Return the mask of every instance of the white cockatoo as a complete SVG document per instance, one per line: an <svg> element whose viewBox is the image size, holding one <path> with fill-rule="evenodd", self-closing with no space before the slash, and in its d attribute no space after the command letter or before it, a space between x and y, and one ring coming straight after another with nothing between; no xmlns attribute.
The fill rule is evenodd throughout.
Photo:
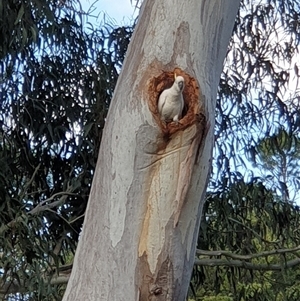
<svg viewBox="0 0 300 301"><path fill-rule="evenodd" d="M177 125L181 118L184 105L184 102L182 92L184 88L184 77L175 75L175 80L173 84L170 88L163 91L159 97L158 106L158 111L161 116L162 121L167 122L174 121Z"/></svg>

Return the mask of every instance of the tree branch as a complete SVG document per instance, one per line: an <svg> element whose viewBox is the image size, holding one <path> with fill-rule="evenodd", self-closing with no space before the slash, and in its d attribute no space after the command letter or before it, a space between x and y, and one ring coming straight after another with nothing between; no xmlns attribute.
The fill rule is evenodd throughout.
<svg viewBox="0 0 300 301"><path fill-rule="evenodd" d="M254 254L242 255L236 254L226 251L221 250L217 251L212 251L196 249L196 254L202 256L224 256L232 259L233 260L227 259L197 258L196 257L194 265L213 267L216 266L235 267L244 268L249 270L272 271L279 271L290 268L296 266L300 264L300 258L296 258L292 260L287 261L282 264L254 264L245 260L251 260L256 258L265 257L282 254L293 253L300 251L300 246L289 249L278 249ZM12 282L3 283L2 284L0 280L0 295L5 295L9 294L27 292L26 283L20 283L16 281ZM59 267L57 272L59 272L59 276L53 276L49 283L52 285L58 285L65 284L68 282L72 269L73 263L63 266Z"/></svg>
<svg viewBox="0 0 300 301"><path fill-rule="evenodd" d="M251 260L255 258L264 257L281 254L294 253L298 251L300 251L300 245L296 247L289 249L274 249L276 250L267 251L259 253L252 254L242 255L237 254L226 251L221 250L215 251L202 250L198 249L196 250L196 254L200 256L222 256L229 257L233 259L244 260Z"/></svg>
<svg viewBox="0 0 300 301"><path fill-rule="evenodd" d="M261 236L258 233L248 226L237 220L232 218L228 217L228 219L242 226L252 232L255 237L260 240L266 243L272 244L276 244L280 241L269 241L265 239Z"/></svg>
<svg viewBox="0 0 300 301"><path fill-rule="evenodd" d="M24 293L28 292L28 288L27 287L26 282L23 281L19 282L15 280L16 281L3 283L0 282L0 295L14 294L17 293ZM63 275L53 276L49 283L52 285L58 285L67 284L68 280L69 280L70 274L65 274Z"/></svg>
<svg viewBox="0 0 300 301"><path fill-rule="evenodd" d="M214 259L210 259L206 258L208 259L196 259L195 261L195 265L206 266L211 266L209 267L218 266L236 267L245 268L251 270L269 271L271 270L276 271L280 271L283 269L287 269L295 266L300 264L300 258L298 258L288 261L283 264L253 264L245 261L239 260Z"/></svg>
<svg viewBox="0 0 300 301"><path fill-rule="evenodd" d="M78 194L68 191L62 191L64 192L59 192L52 195L51 197L44 200L31 210L27 212L24 212L23 214L12 220L7 224L0 227L0 235L9 228L14 226L16 223L21 222L24 216L29 215L35 215L39 213L50 209L51 208L58 206L64 203L65 200L67 196L75 196ZM60 199L54 202L49 204L44 204L51 201L56 197L59 197L57 196L61 196Z"/></svg>
<svg viewBox="0 0 300 301"><path fill-rule="evenodd" d="M49 198L39 203L37 206L27 213L32 215L37 214L48 209L55 207L61 204L65 201L66 196L76 196L79 194L68 192L70 191L67 191L63 192L59 192L54 194ZM60 199L52 203L48 204L45 203L52 201L55 197L56 197L61 195L62 196Z"/></svg>
<svg viewBox="0 0 300 301"><path fill-rule="evenodd" d="M21 200L24 199L25 196L28 189L34 180L37 173L40 168L41 163L39 163L37 167L35 169L30 179L25 185L23 191L20 195L20 198Z"/></svg>

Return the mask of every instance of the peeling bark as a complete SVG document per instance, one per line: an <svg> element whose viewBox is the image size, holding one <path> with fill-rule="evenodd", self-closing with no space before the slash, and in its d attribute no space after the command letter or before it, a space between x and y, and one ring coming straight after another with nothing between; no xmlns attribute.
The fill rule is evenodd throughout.
<svg viewBox="0 0 300 301"><path fill-rule="evenodd" d="M223 1L216 0L162 1L145 0L140 15L140 19L131 42L123 68L117 84L105 127L82 234L76 254L72 273L63 301L100 300L184 300L187 292L194 260L196 242L212 157L215 99L223 62L239 4L239 0ZM183 92L185 108L180 124L161 122L157 109L157 102L161 91L170 86L175 74L185 77L186 86Z"/></svg>

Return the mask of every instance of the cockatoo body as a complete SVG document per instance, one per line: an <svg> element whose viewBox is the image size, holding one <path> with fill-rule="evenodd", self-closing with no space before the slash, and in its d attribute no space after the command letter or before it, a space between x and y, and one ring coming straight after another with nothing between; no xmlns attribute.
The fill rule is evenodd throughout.
<svg viewBox="0 0 300 301"><path fill-rule="evenodd" d="M178 123L182 116L183 106L184 108L184 102L182 93L184 86L184 78L181 76L176 76L175 74L175 80L172 86L168 89L164 90L161 94L159 98L158 105L158 109L159 113L161 116L162 121L167 122L173 121L172 120L178 124Z"/></svg>

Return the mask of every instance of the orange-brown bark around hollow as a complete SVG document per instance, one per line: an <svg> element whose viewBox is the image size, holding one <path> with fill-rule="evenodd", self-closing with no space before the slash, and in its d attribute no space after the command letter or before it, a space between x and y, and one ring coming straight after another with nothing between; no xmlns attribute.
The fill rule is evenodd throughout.
<svg viewBox="0 0 300 301"><path fill-rule="evenodd" d="M184 130L189 126L195 123L199 123L199 116L204 114L203 109L199 104L201 103L200 98L200 90L196 79L192 77L188 74L179 68L176 68L172 71L164 71L157 77L153 77L150 81L148 86L149 98L149 108L153 115L157 123L158 123L166 137L170 137L174 133L180 130ZM185 86L183 92L184 103L184 107L182 117L179 122L179 124L172 122L166 123L162 122L158 110L157 105L159 97L163 90L167 89L171 87L174 81L174 77L175 73L178 76L183 76L185 80Z"/></svg>

